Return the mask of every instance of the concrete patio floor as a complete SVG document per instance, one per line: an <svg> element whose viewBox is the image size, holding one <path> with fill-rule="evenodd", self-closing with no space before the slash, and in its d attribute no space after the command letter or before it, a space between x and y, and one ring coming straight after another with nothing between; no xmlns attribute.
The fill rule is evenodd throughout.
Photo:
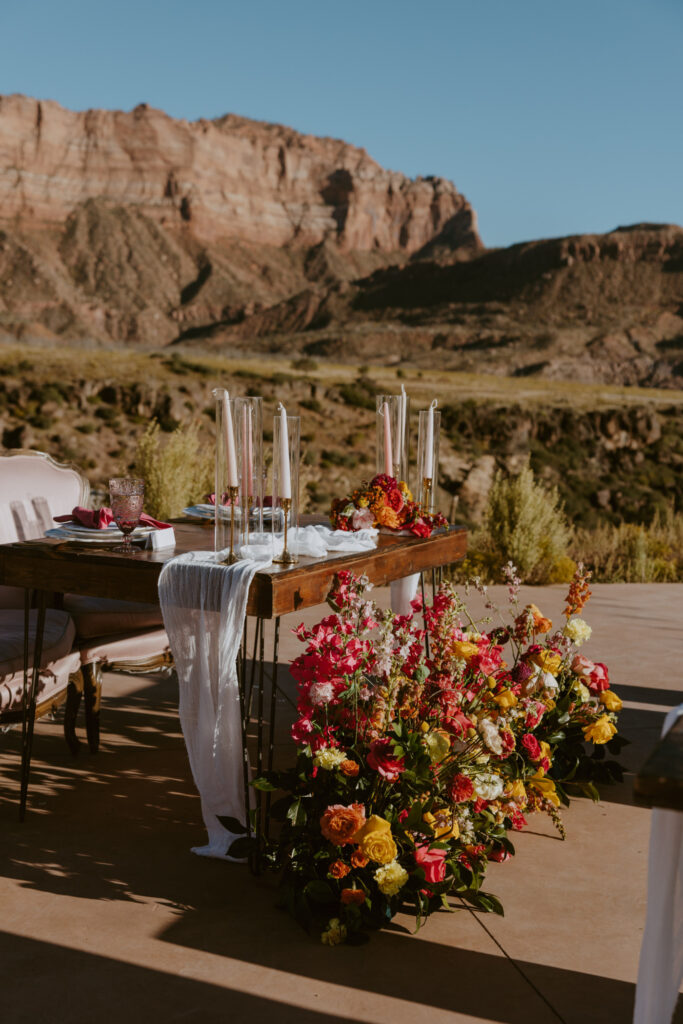
<svg viewBox="0 0 683 1024"><path fill-rule="evenodd" d="M365 946L329 949L312 940L275 906L273 879L252 877L245 867L193 856L189 848L203 840L201 817L178 723L176 680L106 675L101 753L70 758L58 722L37 724L29 812L23 825L17 821L18 732L0 736L0 954L3 971L0 1017L3 1024L45 1021L55 1024L109 1024L115 1022L298 1022L302 1024L462 1022L509 1024L625 1024L630 1020L645 907L649 812L631 803L632 774L657 739L665 711L681 701L683 585L607 585L597 587L585 614L595 631L586 653L609 664L613 686L625 700L621 730L632 742L622 757L629 771L623 785L604 790L601 805L578 799L564 815L568 838L562 843L548 818L534 815L516 841L517 855L505 865L491 864L486 887L502 899L506 918L463 912L436 914L416 936L411 918L400 918ZM565 587L525 589L525 597L559 620ZM301 647L288 630L300 617L283 620L282 660L293 658ZM282 700L280 752L285 754L288 705ZM315 608L304 617L315 622L325 611ZM682 1001L675 1020L683 1021Z"/></svg>

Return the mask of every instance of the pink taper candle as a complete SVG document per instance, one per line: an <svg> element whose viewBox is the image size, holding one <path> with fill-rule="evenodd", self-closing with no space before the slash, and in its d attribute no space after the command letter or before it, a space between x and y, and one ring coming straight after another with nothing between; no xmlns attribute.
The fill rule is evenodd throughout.
<svg viewBox="0 0 683 1024"><path fill-rule="evenodd" d="M382 407L384 422L384 455L385 467L384 471L387 476L393 476L393 462L392 441L390 419L390 412L388 404L385 402Z"/></svg>

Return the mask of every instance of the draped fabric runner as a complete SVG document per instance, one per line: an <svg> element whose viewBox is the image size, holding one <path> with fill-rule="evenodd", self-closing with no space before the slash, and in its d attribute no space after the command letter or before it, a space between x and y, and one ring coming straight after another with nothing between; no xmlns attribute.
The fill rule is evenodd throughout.
<svg viewBox="0 0 683 1024"><path fill-rule="evenodd" d="M683 812L656 808L652 810L649 853L647 916L640 957L633 1024L669 1024L673 1015L683 975ZM666 734L683 712L683 704L668 713L661 735Z"/></svg>
<svg viewBox="0 0 683 1024"><path fill-rule="evenodd" d="M192 849L197 854L225 859L233 836L218 820L218 815L244 820L243 754L238 681L236 662L243 632L249 588L256 572L272 561L271 534L252 537L253 543L241 553L247 557L233 565L221 565L211 552L189 552L167 562L159 577L159 594L164 623L174 657L179 684L179 714L193 777L201 798L202 814L208 834L208 844ZM367 530L351 533L310 526L299 530L291 540L290 547L299 553L323 558L328 552L369 550L375 547L376 530Z"/></svg>

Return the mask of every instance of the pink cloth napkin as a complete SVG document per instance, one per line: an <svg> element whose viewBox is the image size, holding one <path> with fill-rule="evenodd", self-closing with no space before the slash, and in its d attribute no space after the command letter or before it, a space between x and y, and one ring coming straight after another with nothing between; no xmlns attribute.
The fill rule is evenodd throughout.
<svg viewBox="0 0 683 1024"><path fill-rule="evenodd" d="M77 505L70 514L53 517L56 522L74 523L91 529L106 529L114 520L111 509L107 507L91 510ZM168 528L170 524L159 521L143 512L140 517L140 525L152 526L158 529Z"/></svg>

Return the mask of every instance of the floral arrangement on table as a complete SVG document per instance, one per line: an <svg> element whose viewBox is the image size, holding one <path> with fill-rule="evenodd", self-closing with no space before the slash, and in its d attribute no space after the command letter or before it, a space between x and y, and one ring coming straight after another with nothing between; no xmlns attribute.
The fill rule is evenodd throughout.
<svg viewBox="0 0 683 1024"><path fill-rule="evenodd" d="M270 867L281 872L282 904L326 945L365 940L368 930L381 927L400 909L412 908L418 923L440 908L453 909L451 901L502 914L500 902L481 888L489 861L504 861L515 851L508 835L524 826L526 813L547 811L565 837L558 808L569 803L569 791L579 789L597 799L596 782L621 778L620 765L605 758L605 749L616 754L624 741L615 735L620 700L609 687L608 669L577 652L592 630L579 614L589 597L588 575L579 568L569 589L563 628L556 630L534 605L518 608L519 580L512 565L508 567L510 614L508 623L483 631L451 585L443 585L422 615L396 616L365 599L366 579L339 572L328 600L333 612L313 628L295 630L307 647L290 668L298 684L298 718L291 730L298 752L294 768L255 780L257 789L286 791L272 806L273 817L284 821L279 837L262 851ZM489 611L496 611L485 588L480 586Z"/></svg>
<svg viewBox="0 0 683 1024"><path fill-rule="evenodd" d="M365 528L378 527L393 531L406 531L418 537L429 537L435 528L449 525L441 513L427 513L422 510L420 504L414 501L406 483L386 474L378 474L369 483L353 491L350 496L333 500L330 517L333 528L346 531L355 531Z"/></svg>

